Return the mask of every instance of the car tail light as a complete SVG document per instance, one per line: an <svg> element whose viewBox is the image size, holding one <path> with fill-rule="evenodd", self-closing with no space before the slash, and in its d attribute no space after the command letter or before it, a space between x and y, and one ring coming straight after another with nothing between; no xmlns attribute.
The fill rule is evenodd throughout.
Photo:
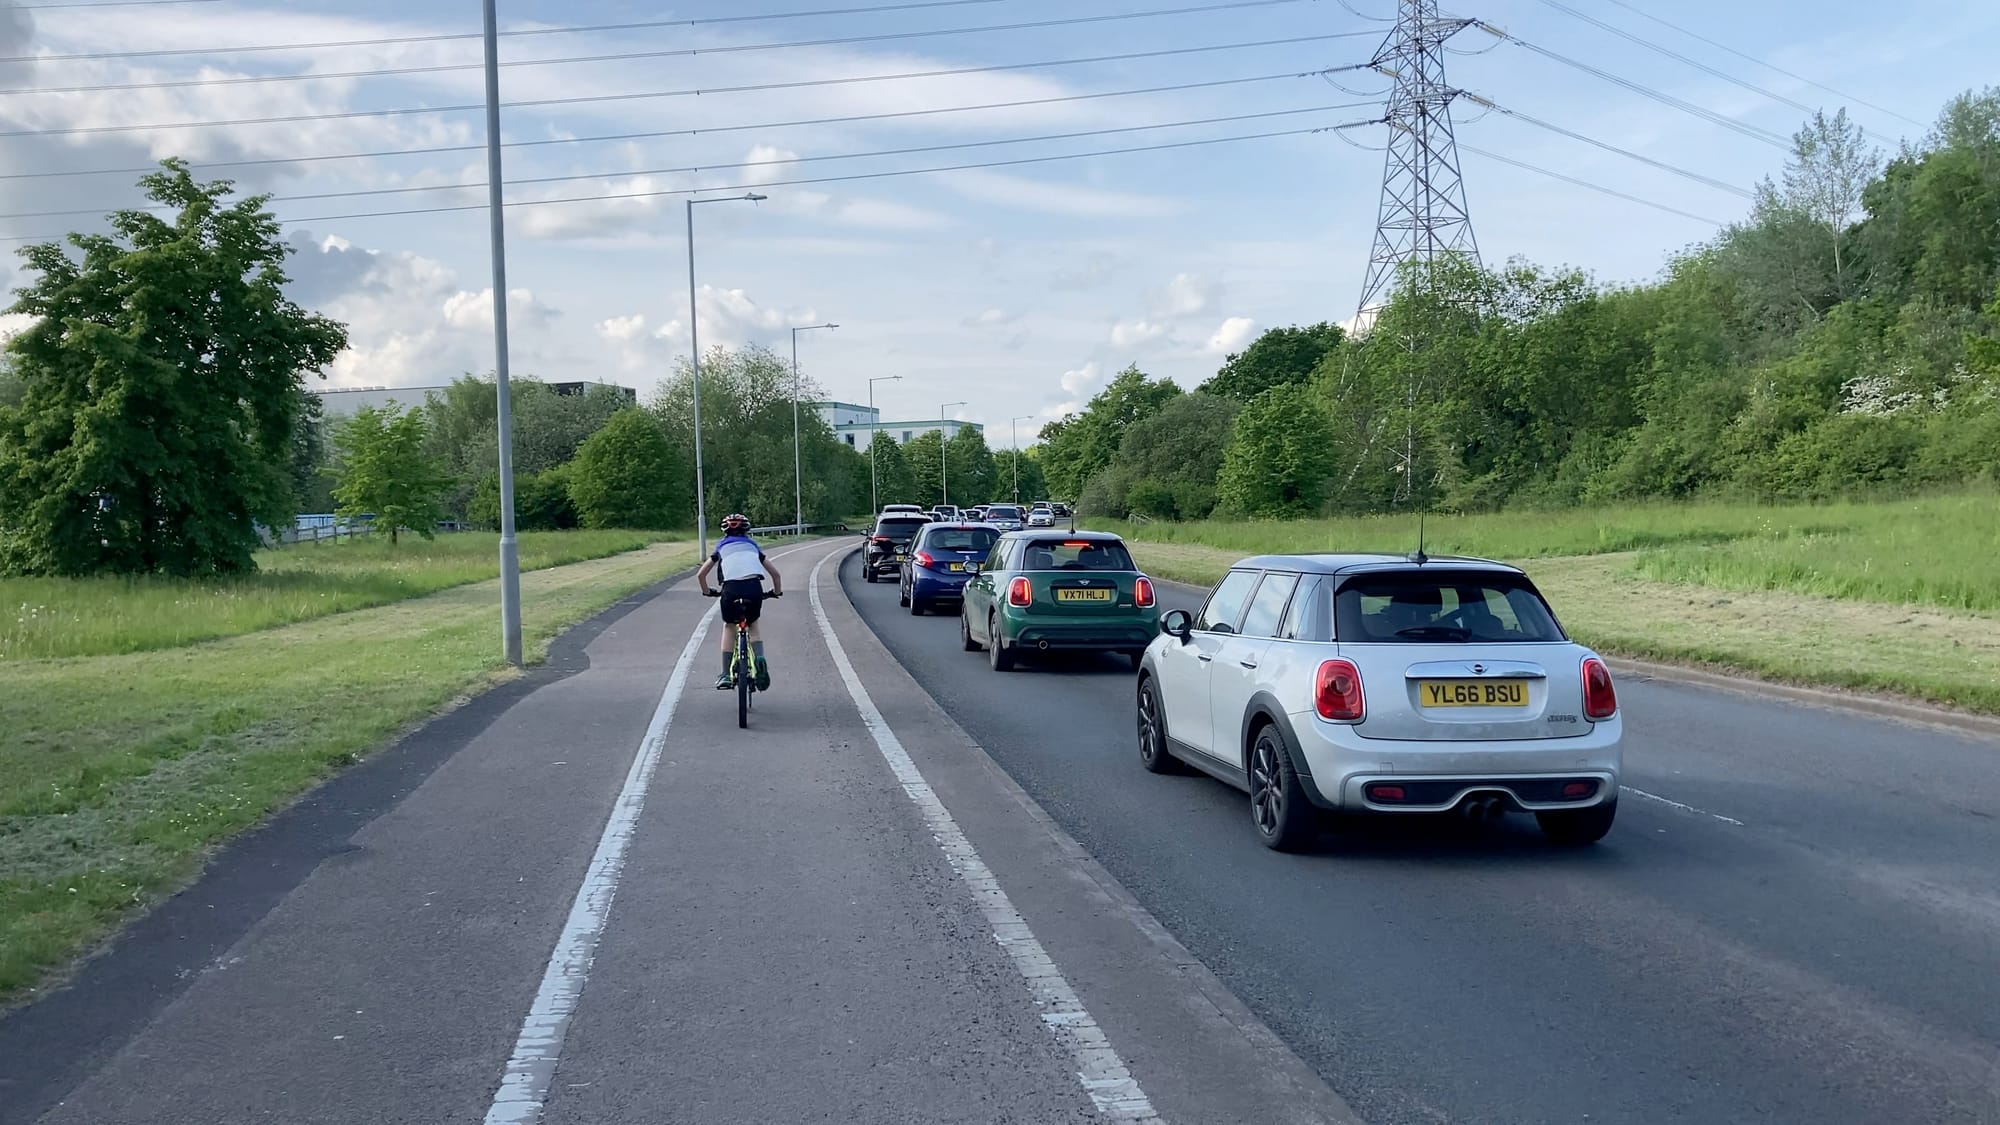
<svg viewBox="0 0 2000 1125"><path fill-rule="evenodd" d="M1321 717L1330 721L1359 722L1365 716L1365 703L1360 675L1357 667L1350 661L1343 659L1331 659L1321 663L1317 672L1315 690L1316 709Z"/></svg>
<svg viewBox="0 0 2000 1125"><path fill-rule="evenodd" d="M926 568L932 568L935 564L935 558L927 551L919 551L914 554L914 559L917 565Z"/></svg>
<svg viewBox="0 0 2000 1125"><path fill-rule="evenodd" d="M1030 582L1025 576L1017 576L1011 580L1008 590L1008 605L1016 607L1029 607L1032 603L1032 590Z"/></svg>
<svg viewBox="0 0 2000 1125"><path fill-rule="evenodd" d="M1135 605L1140 608L1151 608L1155 603L1154 587L1149 578L1139 577L1134 584Z"/></svg>
<svg viewBox="0 0 2000 1125"><path fill-rule="evenodd" d="M872 542L876 544L890 544L894 541L889 538L890 537L877 535L872 538Z"/></svg>
<svg viewBox="0 0 2000 1125"><path fill-rule="evenodd" d="M1597 658L1589 657L1582 662L1582 676L1585 716L1592 720L1608 719L1616 713L1618 705L1613 680L1605 664Z"/></svg>

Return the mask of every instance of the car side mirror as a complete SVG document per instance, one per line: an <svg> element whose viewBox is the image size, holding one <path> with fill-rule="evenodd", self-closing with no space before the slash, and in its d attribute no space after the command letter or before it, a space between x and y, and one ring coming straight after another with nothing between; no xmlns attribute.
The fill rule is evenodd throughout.
<svg viewBox="0 0 2000 1125"><path fill-rule="evenodd" d="M1187 610L1171 610L1160 619L1160 628L1163 634L1175 637L1183 643L1188 643L1192 630L1192 616Z"/></svg>

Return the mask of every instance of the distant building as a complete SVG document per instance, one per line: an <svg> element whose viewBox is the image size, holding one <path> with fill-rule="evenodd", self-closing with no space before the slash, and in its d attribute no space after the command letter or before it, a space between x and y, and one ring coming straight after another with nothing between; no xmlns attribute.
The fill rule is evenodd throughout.
<svg viewBox="0 0 2000 1125"><path fill-rule="evenodd" d="M833 430L836 438L859 451L866 452L876 433L886 433L900 444L926 433L941 432L947 440L966 428L983 434L983 424L953 419L882 420L878 408L835 401L825 401L807 404L818 410Z"/></svg>
<svg viewBox="0 0 2000 1125"><path fill-rule="evenodd" d="M407 409L425 406L431 393L442 393L448 388L442 384L433 386L333 388L313 391L321 400L324 417L349 417L364 407L382 408L392 401ZM583 395L593 388L604 387L620 393L628 403L636 403L637 391L633 388L593 381L567 381L546 384L555 394L567 396ZM515 380L516 385L529 380Z"/></svg>

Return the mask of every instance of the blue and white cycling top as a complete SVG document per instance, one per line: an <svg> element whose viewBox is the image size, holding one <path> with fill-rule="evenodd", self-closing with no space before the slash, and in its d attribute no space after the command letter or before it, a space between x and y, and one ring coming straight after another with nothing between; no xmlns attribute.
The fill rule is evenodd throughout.
<svg viewBox="0 0 2000 1125"><path fill-rule="evenodd" d="M717 542L711 558L719 565L722 581L755 580L768 580L770 576L763 565L764 552L749 536L730 535Z"/></svg>

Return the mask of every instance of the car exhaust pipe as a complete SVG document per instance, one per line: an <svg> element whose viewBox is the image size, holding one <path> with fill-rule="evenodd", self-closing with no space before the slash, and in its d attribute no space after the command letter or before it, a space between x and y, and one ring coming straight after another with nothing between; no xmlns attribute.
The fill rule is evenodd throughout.
<svg viewBox="0 0 2000 1125"><path fill-rule="evenodd" d="M1460 812L1467 822L1474 824L1492 824L1501 820L1506 810L1504 802L1498 796L1478 796L1468 800L1460 806Z"/></svg>

